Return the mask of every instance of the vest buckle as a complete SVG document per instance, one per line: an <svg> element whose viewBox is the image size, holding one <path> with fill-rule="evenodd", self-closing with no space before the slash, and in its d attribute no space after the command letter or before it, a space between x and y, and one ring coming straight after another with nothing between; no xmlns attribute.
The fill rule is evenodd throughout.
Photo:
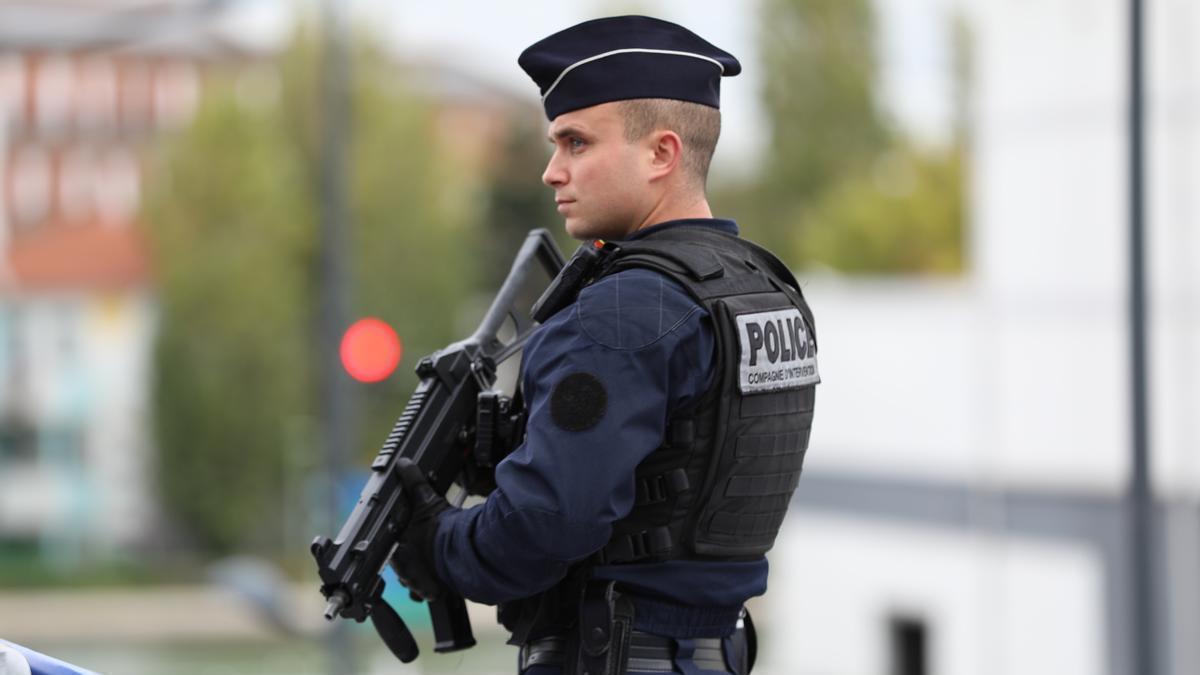
<svg viewBox="0 0 1200 675"><path fill-rule="evenodd" d="M635 503L639 505L652 504L663 502L689 489L690 485L686 470L682 468L677 468L670 471L647 478L638 481Z"/></svg>

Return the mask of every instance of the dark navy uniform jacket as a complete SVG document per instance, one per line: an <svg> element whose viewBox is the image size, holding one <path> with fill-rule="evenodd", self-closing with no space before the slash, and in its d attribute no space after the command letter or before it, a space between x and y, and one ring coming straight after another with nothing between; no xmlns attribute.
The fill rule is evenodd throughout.
<svg viewBox="0 0 1200 675"><path fill-rule="evenodd" d="M524 349L522 384L529 411L526 441L496 468L497 489L482 504L443 516L434 541L438 576L451 587L472 600L492 604L528 597L547 589L562 579L571 564L589 557L609 541L612 523L631 512L635 497L635 467L662 443L669 417L695 403L714 382L715 341L708 315L679 285L652 270L632 269L609 275L583 289L576 303L558 312L536 331ZM618 580L636 599L636 628L678 638L728 633L744 600L766 591L767 563L764 558L752 562L676 561L596 567L593 577ZM554 386L575 372L592 374L607 392L604 414L591 428L572 432L558 425L549 411ZM736 235L738 226L728 219L696 219L665 222L635 233L633 240L652 230L675 227L713 227Z"/></svg>

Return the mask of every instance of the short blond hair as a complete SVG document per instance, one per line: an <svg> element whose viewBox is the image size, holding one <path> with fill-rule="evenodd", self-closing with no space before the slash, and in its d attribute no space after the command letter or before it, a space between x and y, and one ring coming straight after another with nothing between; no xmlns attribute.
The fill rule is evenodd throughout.
<svg viewBox="0 0 1200 675"><path fill-rule="evenodd" d="M624 123L624 135L627 141L632 142L642 139L650 132L658 130L671 130L678 134L685 149L682 159L685 168L698 182L702 189L705 185L712 157L720 134L721 122L720 110L709 106L691 102L669 99L648 98L623 100L617 104Z"/></svg>

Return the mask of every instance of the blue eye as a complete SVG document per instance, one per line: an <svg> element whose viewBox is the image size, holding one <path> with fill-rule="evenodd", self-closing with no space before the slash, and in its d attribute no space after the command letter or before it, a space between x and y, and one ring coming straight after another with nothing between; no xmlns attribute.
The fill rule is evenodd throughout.
<svg viewBox="0 0 1200 675"><path fill-rule="evenodd" d="M573 150L578 150L583 148L586 143L582 139L575 137L569 138L569 147Z"/></svg>

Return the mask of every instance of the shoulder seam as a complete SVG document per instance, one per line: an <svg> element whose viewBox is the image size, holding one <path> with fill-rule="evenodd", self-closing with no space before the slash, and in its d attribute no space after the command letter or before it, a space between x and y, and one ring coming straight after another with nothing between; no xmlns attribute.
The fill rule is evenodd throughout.
<svg viewBox="0 0 1200 675"><path fill-rule="evenodd" d="M614 347L600 340L589 331L579 312L579 306L576 302L575 311L575 319L578 323L581 331L595 344L611 351L630 352L641 350L657 343L667 336L672 334L677 328L695 314L704 311L702 307L698 305L693 306L688 312L681 317L669 328L653 340L638 346L626 348L622 347Z"/></svg>
<svg viewBox="0 0 1200 675"><path fill-rule="evenodd" d="M609 350L616 351L631 352L647 348L659 342L677 329L699 311L704 314L704 309L686 289L668 275L648 268L630 268L602 278L597 283L606 282L611 279L611 283L620 288L620 276L625 273L642 270L643 274L637 275L637 283L650 278L656 278L658 282L658 295L660 302L664 298L668 280L673 284L673 290L692 305L664 331L662 314L659 315L658 334L654 339L636 346L626 347L613 346L608 342L597 337L593 331L589 331L582 312L583 304L583 294L595 286L585 287L571 309L574 313L572 319L577 322L580 332L595 344ZM621 331L623 325L618 321L616 328L618 345L622 343ZM620 298L618 290L617 311L619 317L620 305Z"/></svg>

